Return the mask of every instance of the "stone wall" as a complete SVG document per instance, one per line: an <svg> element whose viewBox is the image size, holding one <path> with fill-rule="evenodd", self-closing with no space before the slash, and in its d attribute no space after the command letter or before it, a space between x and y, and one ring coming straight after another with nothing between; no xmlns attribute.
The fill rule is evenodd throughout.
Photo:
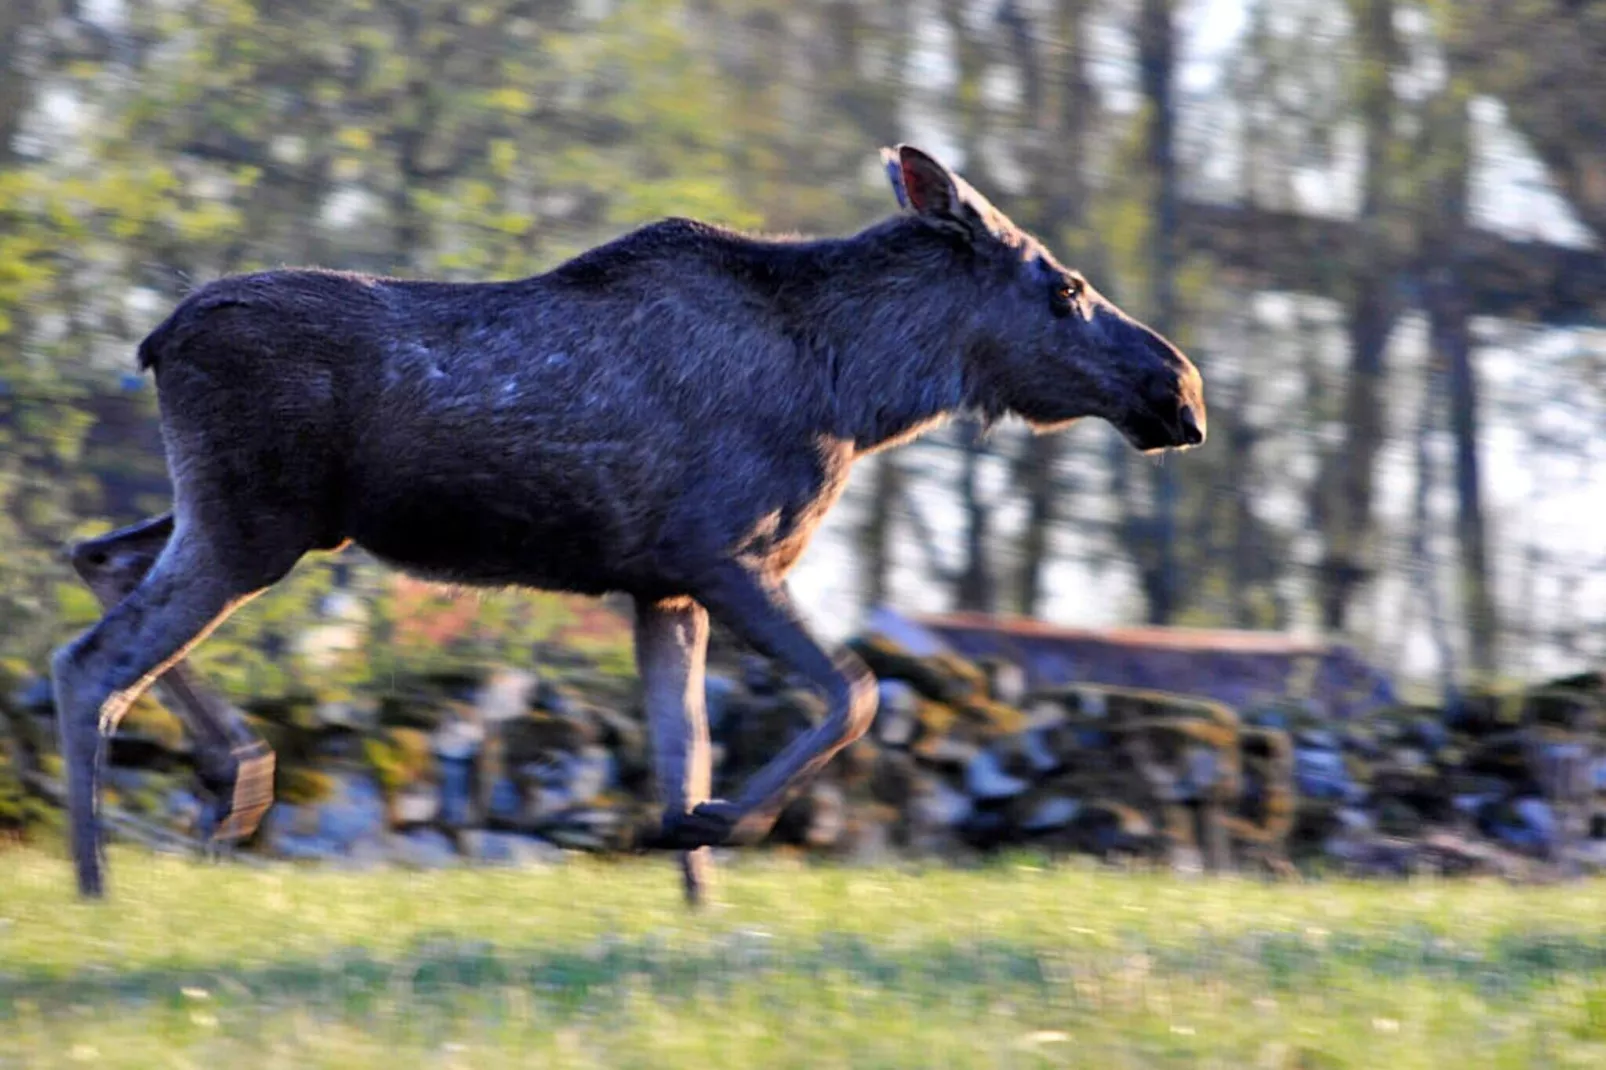
<svg viewBox="0 0 1606 1070"><path fill-rule="evenodd" d="M1121 683L1055 678L1043 635L968 657L981 646L974 622L944 631L884 614L852 645L879 675L880 709L870 734L838 755L815 784L784 811L768 846L866 862L907 855L956 859L1012 846L1183 868L1240 869L1290 877L1299 871L1544 873L1576 871L1606 864L1606 687L1597 673L1505 695L1474 695L1454 710L1329 702L1322 676L1291 694L1260 687L1253 702L1228 703L1207 677L1221 650L1194 667L1178 654L1136 654L1125 664L1176 670ZM570 850L625 851L655 815L647 737L633 680L599 673L573 658L537 672L513 668L396 678L377 695L338 703L308 697L255 703L245 711L278 753L275 805L244 852L281 858L433 865L537 860ZM173 717L147 696L124 720L110 746L107 799L118 829L149 829L149 838L203 836L208 809L193 776L188 742ZM818 696L759 659L725 656L707 682L717 793L726 792L825 714ZM25 764L46 780L56 771L47 687L38 680L10 694L0 782L0 828L25 829L48 812L17 771ZM1369 680L1350 664L1335 679Z"/></svg>

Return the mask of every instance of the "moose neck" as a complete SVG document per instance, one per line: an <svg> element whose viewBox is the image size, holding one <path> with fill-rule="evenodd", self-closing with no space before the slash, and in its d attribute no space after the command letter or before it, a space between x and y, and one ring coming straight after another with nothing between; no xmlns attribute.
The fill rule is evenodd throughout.
<svg viewBox="0 0 1606 1070"><path fill-rule="evenodd" d="M852 441L857 454L869 453L906 441L959 413L979 409L996 418L965 357L976 337L973 294L959 251L921 223L903 216L872 227L852 237L812 244L819 269L796 306L802 333L830 372L832 434Z"/></svg>

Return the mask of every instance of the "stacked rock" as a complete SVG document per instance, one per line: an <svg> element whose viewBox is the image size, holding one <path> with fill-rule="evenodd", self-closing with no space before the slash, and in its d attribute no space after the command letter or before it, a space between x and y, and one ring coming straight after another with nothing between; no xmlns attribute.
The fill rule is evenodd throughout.
<svg viewBox="0 0 1606 1070"><path fill-rule="evenodd" d="M1606 868L1606 680L1594 672L1511 693L1474 693L1440 707L1399 705L1337 722L1290 698L1241 710L1198 696L1090 683L1032 690L1019 667L998 657L972 662L911 636L877 633L850 643L878 677L879 709L869 734L845 750L780 814L770 846L869 862L899 855L956 858L1015 845L1188 870L1249 870L1283 877L1327 869L1358 873L1569 873ZM423 865L544 859L565 850L628 850L635 831L656 817L648 735L629 681L602 681L573 664L541 673L505 668L398 678L369 700L320 701L308 695L249 704L245 712L278 753L275 806L247 849L279 857ZM716 794L727 793L826 713L820 696L803 681L750 656L706 681ZM188 837L200 833L190 746L174 718L147 696L126 718L109 747L108 806ZM48 687L38 682L0 694L0 835L41 823L40 785L59 773Z"/></svg>

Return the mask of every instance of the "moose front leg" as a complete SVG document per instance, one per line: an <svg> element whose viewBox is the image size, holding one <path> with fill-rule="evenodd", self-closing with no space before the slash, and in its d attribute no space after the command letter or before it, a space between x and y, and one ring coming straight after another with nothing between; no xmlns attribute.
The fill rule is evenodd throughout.
<svg viewBox="0 0 1606 1070"><path fill-rule="evenodd" d="M154 685L161 700L182 720L196 745L198 773L204 785L216 798L211 834L213 840L243 839L252 833L273 799L274 754L232 705L203 684L187 660L179 660ZM71 547L70 564L108 612L139 585L172 535L175 520L170 512Z"/></svg>
<svg viewBox="0 0 1606 1070"><path fill-rule="evenodd" d="M694 807L708 799L711 788L711 757L705 693L705 668L709 626L707 611L689 598L658 602L636 601L635 650L653 751L656 782L666 821L683 817ZM712 857L707 846L682 851L680 857L686 899L694 908L707 898L712 874Z"/></svg>
<svg viewBox="0 0 1606 1070"><path fill-rule="evenodd" d="M802 623L783 585L730 563L696 594L697 601L758 652L776 659L808 679L823 692L829 705L826 719L798 737L748 779L734 799L704 802L683 816L667 815L662 834L669 845L690 846L755 843L768 834L785 803L823 769L837 752L862 736L872 723L876 710L876 680L858 656L844 650L834 659L819 646Z"/></svg>

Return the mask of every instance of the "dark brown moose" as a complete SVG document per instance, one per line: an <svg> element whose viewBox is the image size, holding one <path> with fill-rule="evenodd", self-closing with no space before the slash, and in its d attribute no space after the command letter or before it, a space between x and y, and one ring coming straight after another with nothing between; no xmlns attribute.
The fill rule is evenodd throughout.
<svg viewBox="0 0 1606 1070"><path fill-rule="evenodd" d="M813 640L790 602L784 580L846 484L853 461L966 413L991 422L1013 413L1041 433L1089 416L1107 420L1139 451L1186 449L1206 439L1201 375L1174 345L1126 315L957 176L916 147L882 150L901 212L847 238L778 241L679 218L643 226L532 278L472 283L403 280L315 269L278 270L219 279L195 289L138 347L139 366L154 373L173 497L171 512L70 548L74 565L107 607L103 619L54 653L51 669L68 787L72 853L80 895L102 896L104 860L96 811L105 737L131 702L156 680L196 737L200 776L217 797L216 838L249 835L272 800L273 753L226 703L203 690L181 659L234 609L283 578L305 554L356 545L408 574L463 585L628 593L636 607L635 642L664 816L644 845L680 851L688 896L695 902L709 870L707 847L761 839L788 798L873 721L876 691L872 674L848 651L830 655ZM829 716L775 755L732 798L712 800L703 687L709 613L757 650L811 680L828 700Z"/></svg>

